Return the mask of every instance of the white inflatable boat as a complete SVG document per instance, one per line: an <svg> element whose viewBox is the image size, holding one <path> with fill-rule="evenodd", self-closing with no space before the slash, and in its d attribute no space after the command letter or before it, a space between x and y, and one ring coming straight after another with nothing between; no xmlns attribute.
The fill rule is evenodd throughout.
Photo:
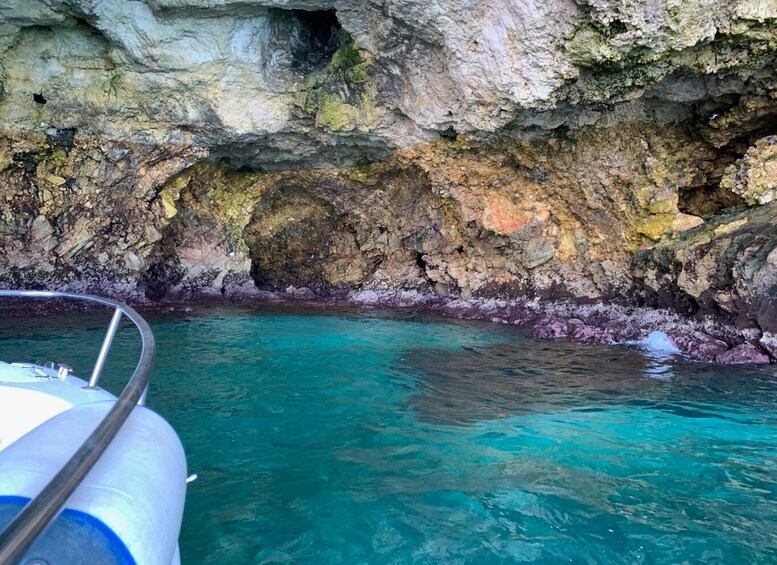
<svg viewBox="0 0 777 565"><path fill-rule="evenodd" d="M113 564L168 565L180 563L177 541L183 513L187 476L183 446L172 427L144 404L155 348L154 338L146 322L134 310L120 303L92 296L34 291L0 291L0 297L66 299L94 302L113 308L114 314L89 381L76 378L65 365L0 362L0 561L2 565L21 563L30 565ZM100 376L115 334L124 316L134 323L142 338L142 354L133 375L118 398L98 387Z"/></svg>

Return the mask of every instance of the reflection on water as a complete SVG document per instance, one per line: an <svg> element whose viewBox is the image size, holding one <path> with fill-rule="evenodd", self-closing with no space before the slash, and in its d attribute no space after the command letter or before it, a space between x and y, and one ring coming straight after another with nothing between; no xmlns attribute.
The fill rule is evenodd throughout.
<svg viewBox="0 0 777 565"><path fill-rule="evenodd" d="M409 402L425 420L442 423L466 423L516 415L570 410L583 407L594 409L598 405L623 404L635 406L652 406L660 409L679 410L677 403L743 404L750 408L777 406L777 376L773 367L726 367L689 362L680 356L633 347L576 344L563 341L539 342L529 340L483 347L467 347L455 350L420 348L406 354L399 363L401 368L418 376L420 392L410 398Z"/></svg>

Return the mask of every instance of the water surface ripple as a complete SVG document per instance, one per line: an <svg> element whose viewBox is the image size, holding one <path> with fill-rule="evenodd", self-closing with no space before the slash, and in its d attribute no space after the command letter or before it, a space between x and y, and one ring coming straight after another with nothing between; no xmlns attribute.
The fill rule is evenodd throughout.
<svg viewBox="0 0 777 565"><path fill-rule="evenodd" d="M448 321L413 312L345 311L325 314L294 311L221 309L196 314L150 318L160 346L149 402L176 427L187 449L190 468L201 478L190 486L181 544L183 563L777 563L777 379L774 368L718 367L647 354L633 348L532 341L515 329L488 324ZM14 320L13 327L0 327L0 360L67 360L86 375L103 333L103 318L89 316L86 323L56 317L45 320ZM137 342L123 330L110 369L109 385L118 387L136 355Z"/></svg>

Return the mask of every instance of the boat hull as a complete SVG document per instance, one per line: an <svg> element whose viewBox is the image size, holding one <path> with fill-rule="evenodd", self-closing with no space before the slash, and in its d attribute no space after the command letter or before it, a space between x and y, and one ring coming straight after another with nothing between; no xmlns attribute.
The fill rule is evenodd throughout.
<svg viewBox="0 0 777 565"><path fill-rule="evenodd" d="M145 407L136 407L103 455L68 501L65 512L54 522L66 523L70 512L82 513L93 520L93 530L100 531L99 523L116 536L134 562L153 565L170 565L178 560L177 542L184 505L187 471L183 446L171 426L160 416ZM76 451L102 420L113 405L113 401L98 401L75 406L50 418L0 451L0 501L10 502L34 498ZM62 554L46 555L47 547L57 550L57 536L69 531L64 524L61 533L53 524L33 545L25 557L46 559L50 563L62 563ZM0 513L0 530L6 525ZM89 563L96 563L90 556Z"/></svg>

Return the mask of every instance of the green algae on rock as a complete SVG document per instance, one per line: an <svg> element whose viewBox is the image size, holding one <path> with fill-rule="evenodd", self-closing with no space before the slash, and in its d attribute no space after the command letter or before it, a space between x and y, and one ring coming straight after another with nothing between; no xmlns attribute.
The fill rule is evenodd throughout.
<svg viewBox="0 0 777 565"><path fill-rule="evenodd" d="M358 49L352 40L348 39L333 55L331 61L323 70L313 73L307 80L307 88L302 106L307 113L315 115L315 124L333 132L357 129L365 132L375 127L375 98L377 91L375 85L371 82L369 54Z"/></svg>
<svg viewBox="0 0 777 565"><path fill-rule="evenodd" d="M147 297L250 295L309 287L300 294L413 293L451 300L562 300L662 306L740 326L727 343L773 352L771 263L777 122L777 5L768 0L653 3L551 0L540 4L475 0L459 3L290 0L20 1L0 6L0 253L0 285L93 289Z"/></svg>

